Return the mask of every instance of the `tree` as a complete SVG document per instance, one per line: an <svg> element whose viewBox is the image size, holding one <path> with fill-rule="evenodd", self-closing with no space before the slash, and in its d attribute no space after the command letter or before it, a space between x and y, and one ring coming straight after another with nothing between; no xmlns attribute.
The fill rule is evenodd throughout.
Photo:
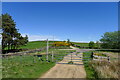
<svg viewBox="0 0 120 80"><path fill-rule="evenodd" d="M102 44L101 45L102 48L113 49L119 49L119 43L118 45L119 40L118 35L118 31L113 31L115 32L108 32L104 33L104 34L100 40Z"/></svg>
<svg viewBox="0 0 120 80"><path fill-rule="evenodd" d="M28 37L27 34L24 38L25 42L26 45L28 42Z"/></svg>
<svg viewBox="0 0 120 80"><path fill-rule="evenodd" d="M62 42L67 42L65 40Z"/></svg>
<svg viewBox="0 0 120 80"><path fill-rule="evenodd" d="M91 49L95 47L95 45L93 41L90 41L89 44L89 48L91 48Z"/></svg>

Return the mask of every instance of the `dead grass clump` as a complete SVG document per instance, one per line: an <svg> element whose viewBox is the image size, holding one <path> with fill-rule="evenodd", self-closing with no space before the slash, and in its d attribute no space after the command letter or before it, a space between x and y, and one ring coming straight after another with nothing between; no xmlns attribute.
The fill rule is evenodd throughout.
<svg viewBox="0 0 120 80"><path fill-rule="evenodd" d="M95 70L97 73L99 78L116 78L117 79L120 72L120 67L119 69L120 63L119 61L111 61L110 63L107 61L91 61L90 64Z"/></svg>

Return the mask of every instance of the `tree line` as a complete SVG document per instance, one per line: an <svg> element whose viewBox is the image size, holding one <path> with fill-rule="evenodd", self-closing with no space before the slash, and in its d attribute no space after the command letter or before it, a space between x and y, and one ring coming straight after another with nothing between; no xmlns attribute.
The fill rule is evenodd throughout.
<svg viewBox="0 0 120 80"><path fill-rule="evenodd" d="M120 31L116 31L112 32L108 32L104 33L104 34L100 40L102 44L101 45L102 48L115 49L119 49L120 45L119 43L120 43L119 37L119 33Z"/></svg>
<svg viewBox="0 0 120 80"><path fill-rule="evenodd" d="M11 15L10 17L10 15L6 13L7 14L2 14L2 51L7 50L17 49L18 48L23 45L27 44L28 40L28 36L27 35L24 37L19 33L17 27L16 29L16 24L14 20L13 20Z"/></svg>
<svg viewBox="0 0 120 80"><path fill-rule="evenodd" d="M18 49L20 46L25 45L28 43L28 37L27 35L24 37L19 33L17 27L16 29L16 24L15 22L10 15L6 13L7 14L2 14L2 16L0 16L0 20L3 20L1 21L0 22L0 27L1 25L0 29L2 29L2 34L1 32L2 36L2 51L7 50L9 50ZM115 31L113 32L108 32L104 33L101 39L95 43L92 41L89 42L89 48L96 48L100 49L98 48L113 49L119 49L120 43L120 37L119 39L120 34L119 36L120 31ZM68 41L69 42L70 42L69 38Z"/></svg>

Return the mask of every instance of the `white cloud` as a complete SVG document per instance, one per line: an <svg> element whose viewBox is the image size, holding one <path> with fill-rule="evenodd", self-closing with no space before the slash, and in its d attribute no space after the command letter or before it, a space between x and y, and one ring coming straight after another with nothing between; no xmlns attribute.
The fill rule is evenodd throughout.
<svg viewBox="0 0 120 80"><path fill-rule="evenodd" d="M29 34L25 33L27 34L22 34L23 37L25 37L25 35L29 35L28 36L29 41L36 41L49 39L50 40L54 40L52 39L59 41L57 40L61 40L55 36L54 37L50 35L33 35Z"/></svg>
<svg viewBox="0 0 120 80"><path fill-rule="evenodd" d="M2 39L2 35L0 33L0 44L1 46Z"/></svg>
<svg viewBox="0 0 120 80"><path fill-rule="evenodd" d="M89 43L89 41L71 41L73 42L84 43Z"/></svg>
<svg viewBox="0 0 120 80"><path fill-rule="evenodd" d="M56 41L60 41L60 39L55 36L54 37L50 35L33 35L25 33L23 34L21 34L24 38L27 34L28 36L29 41L35 41L46 40L46 39L54 41L52 40L54 39ZM0 38L0 44L1 46L1 41L2 39ZM1 38L3 36L0 35Z"/></svg>

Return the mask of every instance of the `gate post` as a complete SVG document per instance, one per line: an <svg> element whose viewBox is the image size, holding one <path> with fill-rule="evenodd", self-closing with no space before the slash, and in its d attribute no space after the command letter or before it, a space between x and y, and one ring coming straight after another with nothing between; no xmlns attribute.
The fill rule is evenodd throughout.
<svg viewBox="0 0 120 80"><path fill-rule="evenodd" d="M92 51L91 55L92 61L93 59L94 56L93 55L94 53Z"/></svg>
<svg viewBox="0 0 120 80"><path fill-rule="evenodd" d="M108 61L110 64L110 56L108 56Z"/></svg>

